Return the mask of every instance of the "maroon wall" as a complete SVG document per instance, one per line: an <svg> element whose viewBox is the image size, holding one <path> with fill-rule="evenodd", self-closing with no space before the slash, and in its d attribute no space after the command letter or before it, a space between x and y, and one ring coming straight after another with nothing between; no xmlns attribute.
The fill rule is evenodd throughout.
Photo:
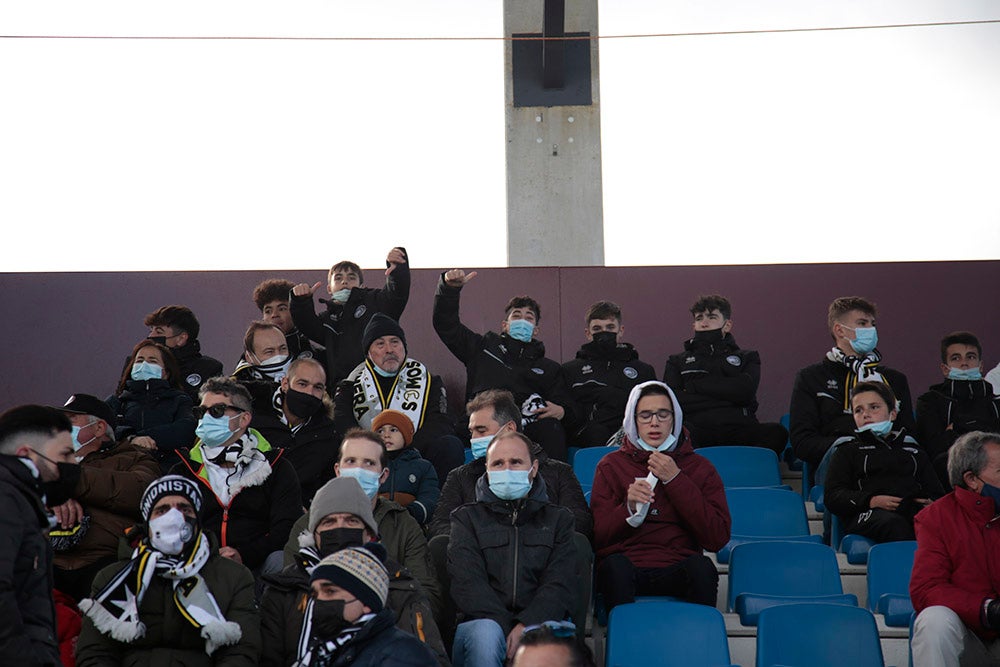
<svg viewBox="0 0 1000 667"><path fill-rule="evenodd" d="M877 303L880 346L887 364L908 373L914 397L940 378L937 349L941 335L955 329L970 329L981 337L987 369L1000 361L1000 311L997 307L1000 261L978 262L607 268L515 268L483 270L463 291L463 320L476 332L498 328L506 300L513 294L529 293L542 304L540 335L553 359L568 360L583 341L583 316L590 303L603 298L619 302L623 309L627 338L660 373L667 354L679 351L690 330L689 306L698 294L716 292L727 295L734 304L734 335L742 346L760 350L763 365L759 416L775 421L786 410L796 369L819 360L831 344L825 323L827 304L838 295L863 294ZM247 322L258 314L249 296L258 281L275 276L312 283L325 277L325 270L312 271L0 274L0 302L6 320L1 337L0 375L6 380L0 390L0 410L23 402L62 403L72 392L88 392L103 397L114 391L124 356L147 331L142 324L143 315L161 305L178 302L192 307L201 322L203 351L224 361L228 372L235 364ZM464 389L464 371L434 334L431 324L432 298L439 270L415 269L410 301L403 319L411 354L445 377L453 405L459 405ZM369 285L381 283L381 271L365 272Z"/></svg>

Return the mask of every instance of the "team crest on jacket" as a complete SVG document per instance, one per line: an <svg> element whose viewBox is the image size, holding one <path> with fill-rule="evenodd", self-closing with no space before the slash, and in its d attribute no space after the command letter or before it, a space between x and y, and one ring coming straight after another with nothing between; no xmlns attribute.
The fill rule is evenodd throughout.
<svg viewBox="0 0 1000 667"><path fill-rule="evenodd" d="M545 371L543 369L536 367L532 367L531 371L538 375L544 375Z"/></svg>
<svg viewBox="0 0 1000 667"><path fill-rule="evenodd" d="M354 315L355 319L360 319L366 312L368 308L364 305L359 305L357 309L355 310Z"/></svg>
<svg viewBox="0 0 1000 667"><path fill-rule="evenodd" d="M412 483L416 483L417 479L415 474L410 474L408 477L409 482Z"/></svg>
<svg viewBox="0 0 1000 667"><path fill-rule="evenodd" d="M202 381L202 377L198 373L194 373L187 376L186 381L189 385L194 386L199 386Z"/></svg>
<svg viewBox="0 0 1000 667"><path fill-rule="evenodd" d="M741 366L741 358L737 355L731 355L726 357L726 361L731 365L736 366Z"/></svg>
<svg viewBox="0 0 1000 667"><path fill-rule="evenodd" d="M623 374L630 379L635 379L638 375L636 369L629 367L625 367L623 370Z"/></svg>
<svg viewBox="0 0 1000 667"><path fill-rule="evenodd" d="M591 365L587 364L581 368L581 373L584 374L588 374L593 372Z"/></svg>
<svg viewBox="0 0 1000 667"><path fill-rule="evenodd" d="M826 385L827 383L827 388L832 389L836 389L838 388L838 384L837 380L833 379L828 379Z"/></svg>

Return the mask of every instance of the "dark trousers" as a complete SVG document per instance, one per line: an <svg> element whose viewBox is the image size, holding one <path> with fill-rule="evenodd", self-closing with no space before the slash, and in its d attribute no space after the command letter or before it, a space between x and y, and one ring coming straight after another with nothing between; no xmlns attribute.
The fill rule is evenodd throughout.
<svg viewBox="0 0 1000 667"><path fill-rule="evenodd" d="M107 556L92 564L71 570L53 567L54 588L71 597L78 602L82 599L91 597L96 591L91 590L93 581L99 571L110 564L117 562L117 559L111 556Z"/></svg>
<svg viewBox="0 0 1000 667"><path fill-rule="evenodd" d="M915 540L915 533L912 518L892 511L877 508L863 512L845 526L845 533L859 534L872 540L877 543Z"/></svg>
<svg viewBox="0 0 1000 667"><path fill-rule="evenodd" d="M638 568L623 554L611 554L602 560L597 571L597 585L604 598L605 606L608 612L616 605L634 602L636 595L671 596L690 602L715 607L717 598L718 586L718 573L714 564L708 557L700 554L693 555L667 568Z"/></svg>
<svg viewBox="0 0 1000 667"><path fill-rule="evenodd" d="M452 435L444 435L415 445L423 458L427 460L433 465L438 478L439 488L443 486L449 472L465 463L464 443L456 436Z"/></svg>
<svg viewBox="0 0 1000 667"><path fill-rule="evenodd" d="M686 419L684 424L689 430L695 448L713 446L757 446L770 449L780 455L785 448L788 440L788 431L779 423L713 423L709 422L697 423L690 419Z"/></svg>
<svg viewBox="0 0 1000 667"><path fill-rule="evenodd" d="M565 430L561 422L553 418L545 418L525 425L524 432L531 440L541 446L549 457L563 462L567 462L567 438Z"/></svg>

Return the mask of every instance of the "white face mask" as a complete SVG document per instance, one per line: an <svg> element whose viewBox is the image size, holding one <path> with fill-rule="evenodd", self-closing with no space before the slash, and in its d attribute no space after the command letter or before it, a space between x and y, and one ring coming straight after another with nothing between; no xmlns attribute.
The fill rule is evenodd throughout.
<svg viewBox="0 0 1000 667"><path fill-rule="evenodd" d="M149 520L150 543L153 548L164 554L177 556L181 554L185 546L192 538L195 531L185 515L174 507L162 516Z"/></svg>

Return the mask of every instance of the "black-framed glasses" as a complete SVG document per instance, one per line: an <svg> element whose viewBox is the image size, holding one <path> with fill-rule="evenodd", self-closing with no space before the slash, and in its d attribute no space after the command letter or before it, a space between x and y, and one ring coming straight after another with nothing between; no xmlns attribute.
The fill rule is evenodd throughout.
<svg viewBox="0 0 1000 667"><path fill-rule="evenodd" d="M527 636L532 633L544 632L560 638L572 637L576 635L577 629L574 623L570 621L545 621L544 623L529 626L524 629L523 636Z"/></svg>
<svg viewBox="0 0 1000 667"><path fill-rule="evenodd" d="M665 409L661 409L656 411L641 411L636 414L636 421L642 423L650 423L653 419L655 417L661 422L671 419L674 413L670 410Z"/></svg>
<svg viewBox="0 0 1000 667"><path fill-rule="evenodd" d="M210 406L195 406L192 410L194 417L199 420L207 413L213 417L220 418L224 416L227 409L235 411L239 413L245 412L245 410L229 404L220 403Z"/></svg>

